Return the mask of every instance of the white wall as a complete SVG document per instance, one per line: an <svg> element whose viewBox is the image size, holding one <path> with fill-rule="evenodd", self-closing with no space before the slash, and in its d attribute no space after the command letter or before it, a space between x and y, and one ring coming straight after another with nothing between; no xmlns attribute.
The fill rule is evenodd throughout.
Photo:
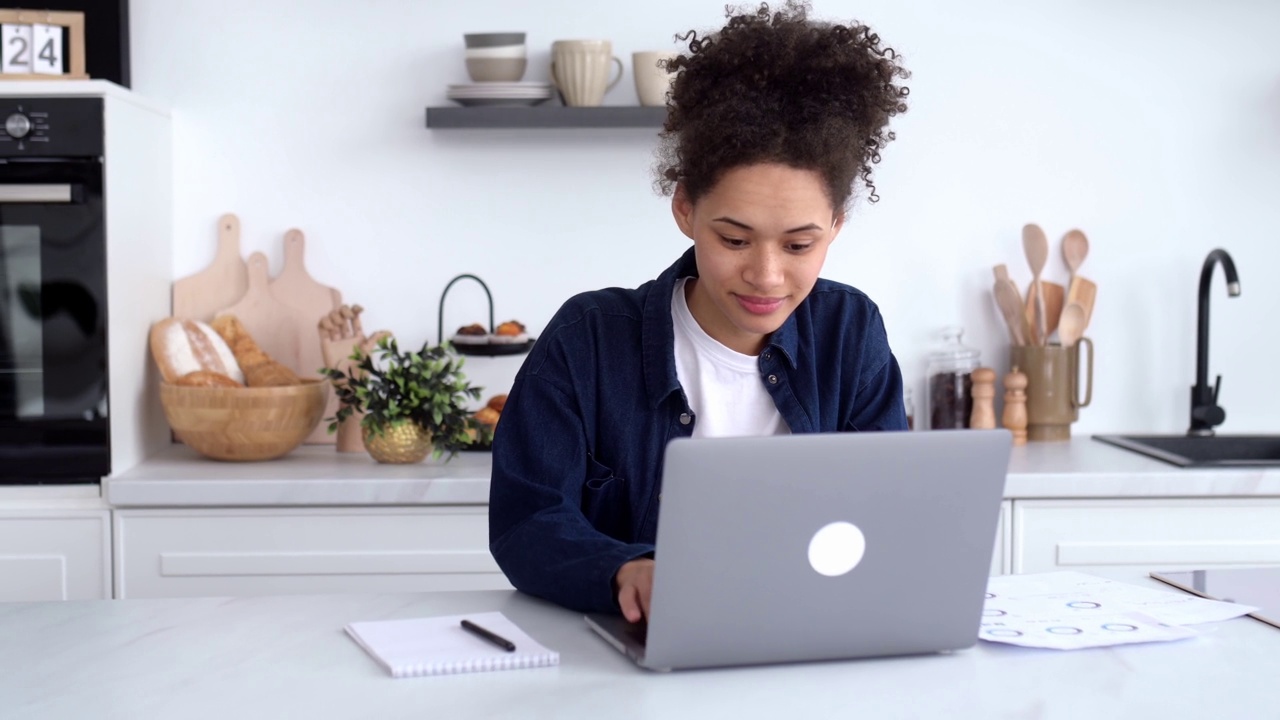
<svg viewBox="0 0 1280 720"><path fill-rule="evenodd" d="M1185 430L1194 363L1196 288L1202 259L1216 245L1233 253L1244 295L1227 303L1220 272L1213 289L1212 372L1224 374L1221 399L1230 432L1279 430L1280 289L1272 280L1280 262L1280 4L1262 0L1064 1L1045 8L992 0L818 1L815 15L866 21L907 58L912 109L894 124L898 135L876 173L881 203L859 205L828 260L825 275L863 288L882 306L896 353L920 399L926 355L940 326L960 323L987 363L1006 369L1007 339L990 295L992 264L1006 262L1020 284L1030 278L1021 254L1020 226L1041 223L1054 243L1048 278L1066 279L1056 240L1070 227L1082 227L1093 245L1082 272L1101 286L1090 335L1098 348L1094 405L1083 411L1076 432ZM531 80L545 80L550 42L558 38L608 37L629 70L606 104L635 104L631 51L675 48L674 32L719 25L723 1L654 0L631 4L583 0L434 2L419 0L134 0L131 10L135 91L175 109L175 277L195 272L212 259L215 218L228 210L241 216L245 251L266 250L278 271L282 233L294 225L307 232L311 274L367 308L368 325L391 328L410 345L436 336L439 293L454 274L472 271L492 287L498 321L518 317L536 334L570 293L608 285L634 286L659 273L687 246L650 179L654 134L646 130L538 131L435 131L424 128L424 107L445 104L445 85L466 81L461 36L464 32L522 30L529 32ZM444 331L485 318L483 295L474 284L458 284L448 298ZM506 389L520 360L469 359L470 374L494 392Z"/></svg>

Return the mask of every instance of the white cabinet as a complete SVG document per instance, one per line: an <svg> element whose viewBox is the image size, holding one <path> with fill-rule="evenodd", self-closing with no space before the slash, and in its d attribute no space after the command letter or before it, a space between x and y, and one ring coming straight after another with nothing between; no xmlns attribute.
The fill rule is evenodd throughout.
<svg viewBox="0 0 1280 720"><path fill-rule="evenodd" d="M1122 568L1148 570L1280 564L1280 498L1163 498L1147 499L1018 500L1013 503L1013 573L1030 573L1057 570L1089 571Z"/></svg>
<svg viewBox="0 0 1280 720"><path fill-rule="evenodd" d="M106 509L0 508L0 602L101 599L111 598L110 553L110 511Z"/></svg>
<svg viewBox="0 0 1280 720"><path fill-rule="evenodd" d="M488 551L487 506L429 506L408 508L157 509L115 510L115 592L117 598L362 592L407 592L511 588Z"/></svg>
<svg viewBox="0 0 1280 720"><path fill-rule="evenodd" d="M1012 501L1006 500L1002 502L990 572L991 576L1007 574L1011 565L1010 558L1011 551L1010 542L1011 535L1010 528L1012 517Z"/></svg>

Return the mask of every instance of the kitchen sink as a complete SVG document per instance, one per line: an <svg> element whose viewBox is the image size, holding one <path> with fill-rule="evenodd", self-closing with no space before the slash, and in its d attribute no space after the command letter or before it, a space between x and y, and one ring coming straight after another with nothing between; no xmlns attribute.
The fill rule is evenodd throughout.
<svg viewBox="0 0 1280 720"><path fill-rule="evenodd" d="M1095 435L1093 439L1183 467L1280 467L1280 435L1223 435L1207 436L1169 435Z"/></svg>

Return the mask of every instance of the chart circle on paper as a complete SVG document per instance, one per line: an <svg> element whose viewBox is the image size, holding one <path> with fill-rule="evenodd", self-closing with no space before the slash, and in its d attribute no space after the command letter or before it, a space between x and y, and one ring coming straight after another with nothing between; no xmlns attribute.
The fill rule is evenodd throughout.
<svg viewBox="0 0 1280 720"><path fill-rule="evenodd" d="M818 530L811 538L808 549L808 556L811 567L822 576L835 577L846 574L855 568L865 556L866 540L862 531L854 524L842 520L826 525Z"/></svg>

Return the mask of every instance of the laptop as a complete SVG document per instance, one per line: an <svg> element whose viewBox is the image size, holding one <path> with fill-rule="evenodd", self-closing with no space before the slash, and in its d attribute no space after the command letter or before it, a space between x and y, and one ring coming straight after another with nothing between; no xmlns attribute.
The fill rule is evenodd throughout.
<svg viewBox="0 0 1280 720"><path fill-rule="evenodd" d="M665 670L933 653L970 647L976 643L995 542L1011 445L1007 429L924 432L829 433L737 438L675 439L666 448L655 555L655 573L648 622L633 625L618 615L587 614L587 625L643 668Z"/></svg>

